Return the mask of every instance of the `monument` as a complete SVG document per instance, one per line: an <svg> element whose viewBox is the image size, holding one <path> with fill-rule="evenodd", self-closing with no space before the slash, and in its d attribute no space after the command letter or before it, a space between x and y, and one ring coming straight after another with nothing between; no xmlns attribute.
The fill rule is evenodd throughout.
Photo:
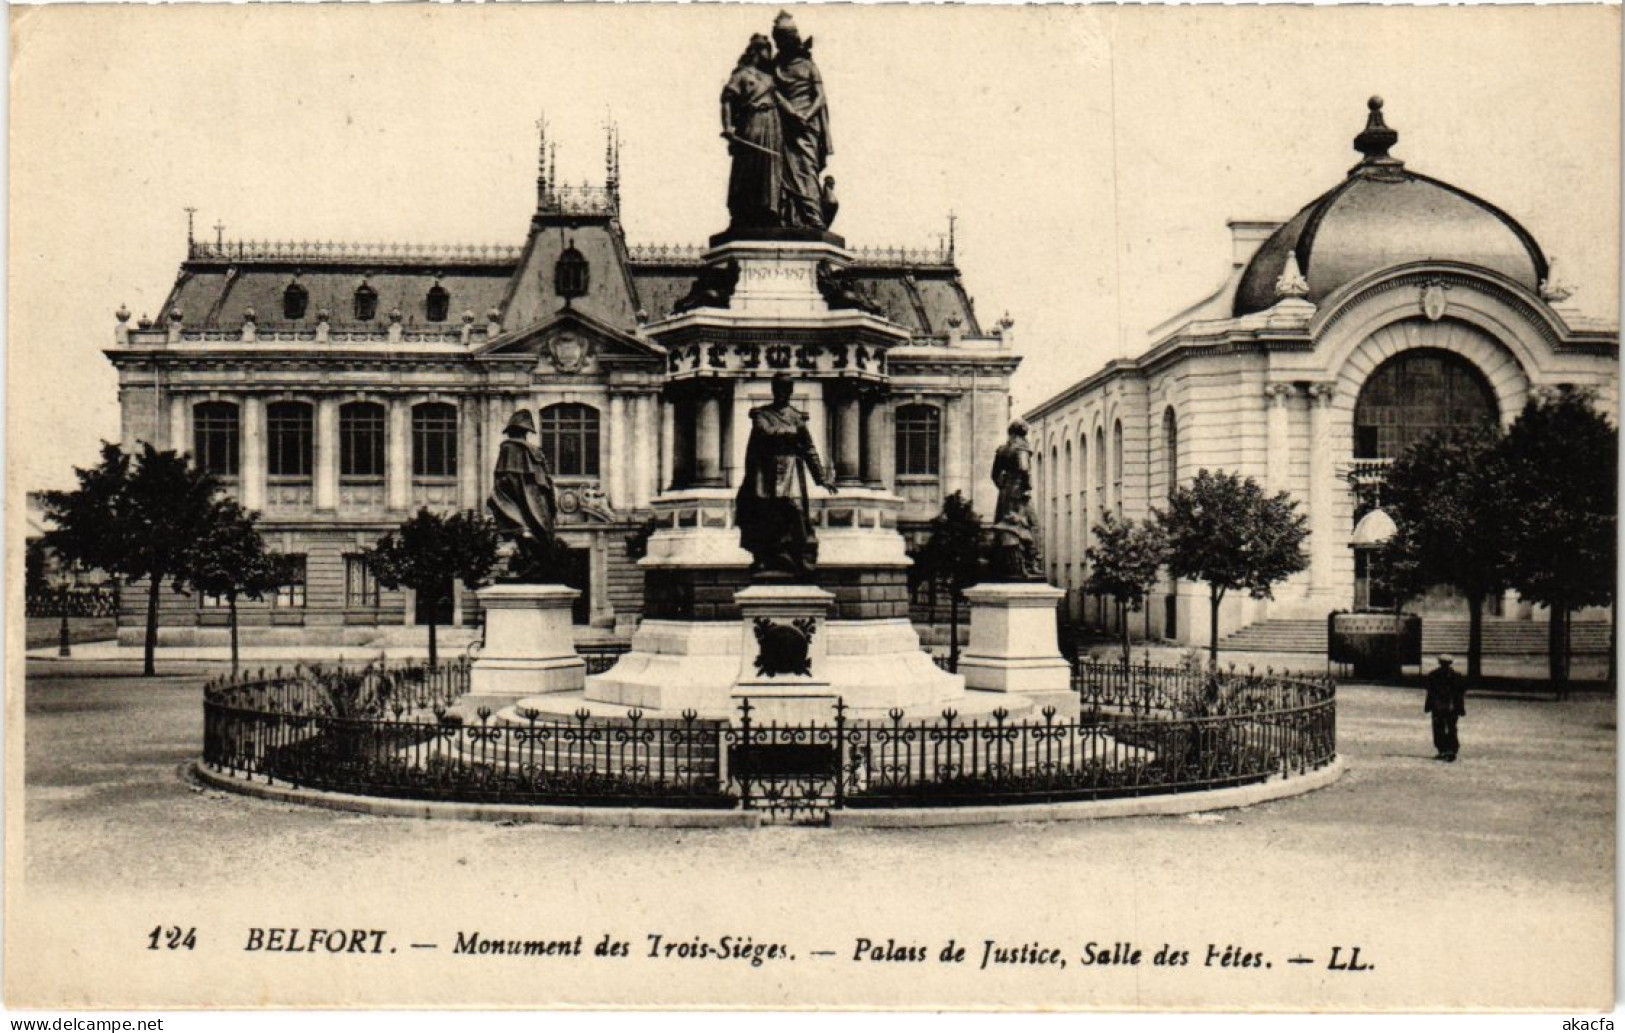
<svg viewBox="0 0 1625 1033"><path fill-rule="evenodd" d="M968 718L1000 709L1017 716L1035 707L1009 690L1032 683L1048 692L1058 658L1050 595L1048 654L1030 642L1044 584L993 585L1006 595L1016 656L1006 656L990 638L984 659L1007 673L977 676L1000 692L967 693L967 678L941 669L924 649L909 618L908 555L896 522L904 500L887 488L879 466L888 438L889 354L912 341L910 330L886 319L843 274L855 257L830 229L837 207L826 167L831 153L829 107L811 45L788 14L779 14L768 37L752 36L720 92L721 129L732 159L726 194L729 228L713 237L685 297L640 329L668 357L663 390L677 416L673 478L651 502L657 521L642 559L645 608L628 650L608 671L585 678L581 692L537 691L506 713L621 715L634 708L652 717L733 718L747 698L758 720L826 721L839 698L852 720L883 720L896 711L931 720L949 707ZM1001 520L1018 553L1023 582L1037 566L1031 509L1030 450L1000 450ZM527 501L492 511L540 543L547 521L539 479L520 442L513 445L515 484L501 499ZM487 651L497 639L497 610L487 633Z"/></svg>
<svg viewBox="0 0 1625 1033"><path fill-rule="evenodd" d="M468 704L500 706L534 694L579 691L584 685L585 663L574 648L571 607L580 592L554 581L562 551L555 534L557 505L554 483L545 453L528 439L536 432L531 411L520 409L509 419L496 460L492 488L486 507L505 540L506 574L476 594L486 614L484 643L472 669Z"/></svg>
<svg viewBox="0 0 1625 1033"><path fill-rule="evenodd" d="M990 567L996 580L974 586L964 593L971 604L970 644L959 664L970 688L993 692L1016 692L1031 697L1071 697L1071 666L1058 650L1056 608L1065 593L1043 581L1037 523L1032 504L1031 449L1026 440L1028 426L1019 420L1010 423L1007 440L995 453L991 476L998 489L997 506L990 536L992 543Z"/></svg>

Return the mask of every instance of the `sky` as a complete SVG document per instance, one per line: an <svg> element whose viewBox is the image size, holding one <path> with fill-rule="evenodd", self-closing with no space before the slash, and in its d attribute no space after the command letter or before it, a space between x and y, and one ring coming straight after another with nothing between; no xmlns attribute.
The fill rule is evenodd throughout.
<svg viewBox="0 0 1625 1033"><path fill-rule="evenodd" d="M1146 330L1218 286L1231 265L1227 218L1283 220L1345 177L1370 94L1382 94L1401 160L1497 204L1534 233L1589 315L1619 319L1619 7L1247 8L882 8L839 5L794 7L828 87L841 211L836 228L854 247L935 245L956 213L959 264L985 327L1008 311L1024 361L1012 389L1020 412L1115 358L1143 350ZM98 440L119 436L116 376L106 358L120 305L156 317L185 252L186 206L197 207L198 236L258 239L520 244L534 203L536 117L546 112L562 178L603 180L603 124L613 117L623 140L623 221L630 241L699 243L724 227L727 159L719 134L718 92L750 34L769 30L776 6L358 5L12 7L8 379L9 484L29 489L72 485L72 466L93 463Z"/></svg>

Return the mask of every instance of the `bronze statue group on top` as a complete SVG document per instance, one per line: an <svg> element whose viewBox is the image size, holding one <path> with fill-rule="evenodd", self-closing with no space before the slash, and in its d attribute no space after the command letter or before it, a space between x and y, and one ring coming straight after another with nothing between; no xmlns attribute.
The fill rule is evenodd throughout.
<svg viewBox="0 0 1625 1033"><path fill-rule="evenodd" d="M832 151L827 100L822 78L811 56L812 38L802 39L791 15L781 11L773 25L772 38L754 34L721 94L723 133L733 160L728 189L730 231L774 229L829 230L837 210L833 176L820 178Z"/></svg>

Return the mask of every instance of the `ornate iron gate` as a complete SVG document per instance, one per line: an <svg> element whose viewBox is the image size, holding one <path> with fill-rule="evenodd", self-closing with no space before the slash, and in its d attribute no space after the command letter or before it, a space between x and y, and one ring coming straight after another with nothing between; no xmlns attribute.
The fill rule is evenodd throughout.
<svg viewBox="0 0 1625 1033"><path fill-rule="evenodd" d="M783 725L753 721L750 699L741 700L739 724L726 731L728 780L738 793L742 809L764 811L769 821L799 824L827 824L830 809L842 807L845 773L846 705L837 699L834 725Z"/></svg>

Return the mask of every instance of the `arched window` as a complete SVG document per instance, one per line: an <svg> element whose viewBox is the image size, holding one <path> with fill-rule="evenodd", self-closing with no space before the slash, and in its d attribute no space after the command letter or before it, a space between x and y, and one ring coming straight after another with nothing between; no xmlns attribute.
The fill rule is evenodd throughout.
<svg viewBox="0 0 1625 1033"><path fill-rule="evenodd" d="M940 447L941 417L937 407L927 404L909 404L897 407L895 418L896 472L897 476L940 476Z"/></svg>
<svg viewBox="0 0 1625 1033"><path fill-rule="evenodd" d="M341 406L339 413L340 451L340 475L345 478L366 479L383 478L385 471L386 412L381 404L370 402L352 402Z"/></svg>
<svg viewBox="0 0 1625 1033"><path fill-rule="evenodd" d="M412 411L412 434L413 440L412 461L414 477L454 477L458 470L458 411L455 405L431 402L415 406Z"/></svg>
<svg viewBox="0 0 1625 1033"><path fill-rule="evenodd" d="M1084 563L1083 557L1089 546L1092 527L1092 515L1089 508L1088 485L1088 460L1089 454L1087 432L1080 429L1078 436L1078 456L1076 489L1077 505L1079 516L1079 546L1077 550L1080 566Z"/></svg>
<svg viewBox="0 0 1625 1033"><path fill-rule="evenodd" d="M240 440L240 419L238 406L232 402L213 401L197 404L193 410L194 454L196 464L201 469L216 476L235 477L239 474Z"/></svg>
<svg viewBox="0 0 1625 1033"><path fill-rule="evenodd" d="M354 297L354 317L357 322L368 322L375 319L377 311L378 296L376 291L364 282L356 291Z"/></svg>
<svg viewBox="0 0 1625 1033"><path fill-rule="evenodd" d="M1103 513L1108 509L1109 505L1107 494L1107 470L1104 427L1097 427L1095 431L1095 483L1096 495L1095 504L1099 511Z"/></svg>
<svg viewBox="0 0 1625 1033"><path fill-rule="evenodd" d="M311 477L313 464L313 411L311 405L305 402L285 401L270 404L267 408L267 424L268 440L267 473L274 477L307 479Z"/></svg>
<svg viewBox="0 0 1625 1033"><path fill-rule="evenodd" d="M1073 531L1073 507L1072 492L1076 477L1076 468L1072 442L1068 439L1064 444L1064 452L1065 462L1061 487L1062 508L1061 539L1056 543L1067 566L1067 587L1071 588L1070 579L1073 558L1071 547Z"/></svg>
<svg viewBox="0 0 1625 1033"><path fill-rule="evenodd" d="M426 318L428 322L442 322L447 319L450 305L449 293L437 283L427 293L425 302Z"/></svg>
<svg viewBox="0 0 1625 1033"><path fill-rule="evenodd" d="M1378 367L1367 380L1359 393L1354 416L1355 458L1392 460L1409 446L1432 432L1457 427L1494 427L1500 411L1490 384L1478 369L1466 359L1446 350L1418 348L1400 353Z"/></svg>
<svg viewBox="0 0 1625 1033"><path fill-rule="evenodd" d="M308 307L309 295L305 287L296 282L288 285L285 289L282 303L284 320L299 320L304 318Z"/></svg>
<svg viewBox="0 0 1625 1033"><path fill-rule="evenodd" d="M598 410L590 406L576 403L562 403L546 407L540 411L539 432L540 446L548 457L556 474L562 476L598 476L600 472L599 450L600 438L600 418Z"/></svg>
<svg viewBox="0 0 1625 1033"><path fill-rule="evenodd" d="M1124 508L1123 497L1123 477L1124 455L1123 428L1120 420L1114 421L1112 463L1113 503L1116 515L1122 517Z"/></svg>
<svg viewBox="0 0 1625 1033"><path fill-rule="evenodd" d="M554 287L559 297L569 300L586 294L589 286L590 271L588 263L583 254L574 247L573 238L555 263Z"/></svg>
<svg viewBox="0 0 1625 1033"><path fill-rule="evenodd" d="M1167 495L1171 497L1177 488L1178 480L1178 433L1177 418L1174 410L1171 406L1165 409L1163 420L1163 435L1166 489Z"/></svg>
<svg viewBox="0 0 1625 1033"><path fill-rule="evenodd" d="M1046 532L1053 537L1058 536L1060 525L1061 499L1061 468L1059 448L1052 443L1050 447L1050 490L1046 498ZM1051 568L1051 576L1058 579L1061 561L1058 548L1051 547L1048 552Z"/></svg>

